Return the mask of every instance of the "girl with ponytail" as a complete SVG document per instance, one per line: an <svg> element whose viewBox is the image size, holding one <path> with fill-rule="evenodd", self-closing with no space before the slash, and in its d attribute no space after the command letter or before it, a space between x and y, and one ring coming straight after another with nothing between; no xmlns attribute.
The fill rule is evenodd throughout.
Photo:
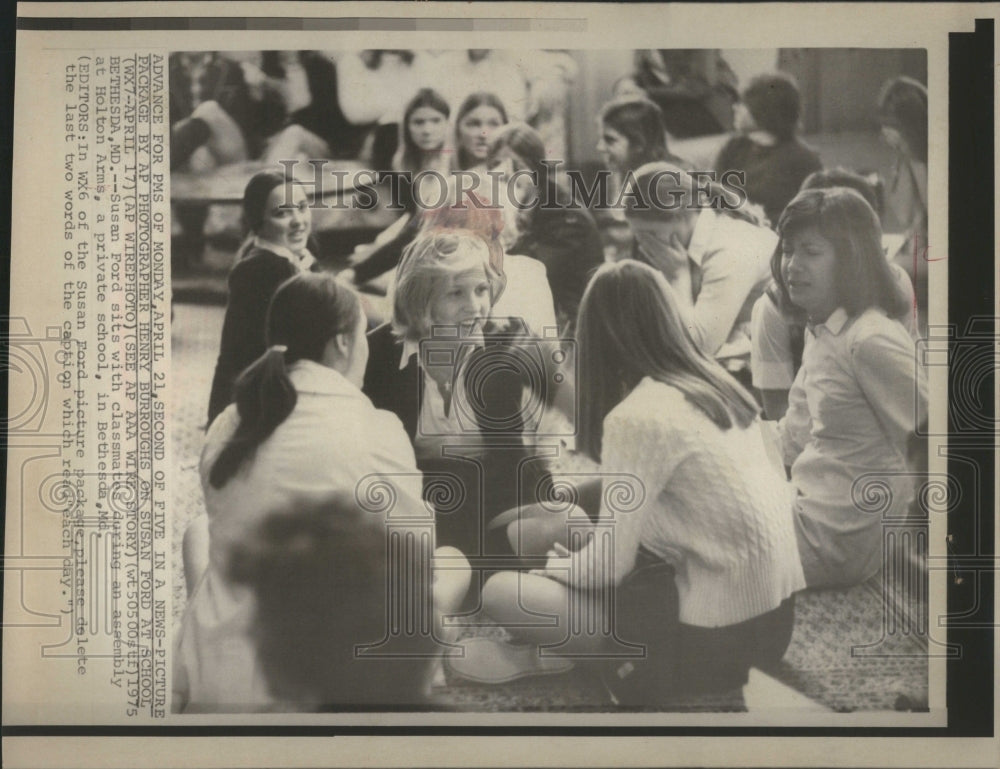
<svg viewBox="0 0 1000 769"><path fill-rule="evenodd" d="M427 525L416 527L433 542L433 512L428 512L421 499L422 482L407 435L396 415L376 409L360 389L368 357L366 320L357 294L329 274L299 273L279 286L267 311L266 352L237 378L234 403L222 412L210 428L200 467L208 519L208 567L197 582L188 604L175 661L174 701L178 710L259 711L276 705L260 666L252 632L255 605L251 591L228 578L232 552L274 514L293 514L303 505L341 495L357 499L367 525L384 528L388 515L427 519ZM316 606L317 611L335 611L331 606ZM382 503L391 499L391 511Z"/></svg>

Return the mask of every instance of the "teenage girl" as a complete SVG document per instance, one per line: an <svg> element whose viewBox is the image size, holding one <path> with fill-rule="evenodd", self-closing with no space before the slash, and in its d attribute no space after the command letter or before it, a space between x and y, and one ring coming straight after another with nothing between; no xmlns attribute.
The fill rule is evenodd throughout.
<svg viewBox="0 0 1000 769"><path fill-rule="evenodd" d="M896 317L909 310L882 250L880 223L872 207L854 190L834 188L802 191L786 208L779 221L781 262L778 279L780 289L807 314L803 361L788 396L788 411L779 425L782 448L796 493L794 510L799 549L809 587L853 585L873 575L881 565L883 519L904 514L914 494L907 459L908 445L926 410L926 382L916 362L914 340ZM871 510L871 488L877 488L886 503Z"/></svg>
<svg viewBox="0 0 1000 769"><path fill-rule="evenodd" d="M406 106L400 126L399 148L392 159L392 170L402 174L398 187L404 211L403 215L379 234L372 243L358 246L350 259L355 266L339 273L343 279L350 281L356 280L359 266L365 283L368 279L366 270L372 269L367 259L374 251L396 239L417 212L417 200L434 200L440 195L441 179L448 179L451 166L451 154L446 147L450 107L441 95L432 89L424 88L419 90ZM414 189L413 182L423 172L435 172L438 178L422 178L420 189Z"/></svg>
<svg viewBox="0 0 1000 769"><path fill-rule="evenodd" d="M190 552L208 551L208 566L196 585L187 608L175 658L175 703L178 710L258 710L276 707L275 697L262 670L251 631L255 604L249 591L229 580L230 554L266 517L278 511L294 512L303 503L342 495L360 501L385 491L396 503L389 513L409 520L424 517L428 524L414 532L433 541L433 516L421 501L422 481L410 443L397 416L375 408L360 389L368 359L367 325L359 297L330 274L302 274L294 276L276 290L267 315L266 352L238 378L234 402L213 421L199 465L208 516L208 542L186 543ZM461 600L469 575L449 570L444 582L457 588L452 599ZM372 512L367 523L383 530L389 522L384 514ZM366 495L365 479L379 477L380 491ZM461 555L450 550L453 562ZM317 605L316 612L331 608Z"/></svg>
<svg viewBox="0 0 1000 769"><path fill-rule="evenodd" d="M780 290L777 277L781 271L782 253L777 249L771 259L771 271L774 278L763 296L755 303L751 319L751 365L753 386L759 391L766 417L771 420L779 420L787 410L789 389L801 364L806 320L805 312L793 304ZM879 190L865 177L842 168L813 172L803 183L802 190L842 187L858 191L881 218L882 212ZM914 289L908 274L896 262L890 261L889 265L896 283L908 306L907 311L897 317L912 335L915 331L914 302Z"/></svg>
<svg viewBox="0 0 1000 769"><path fill-rule="evenodd" d="M455 118L455 167L461 171L484 172L490 141L494 132L508 122L507 112L497 96L488 92L479 92L469 95L460 105ZM381 245L364 260L353 266L353 270L341 275L359 285L364 284L396 266L399 262L403 249L413 241L420 229L419 218L415 216L410 218L406 226L390 241ZM439 196L441 191L436 190L429 194ZM445 192L451 192L451 185ZM445 202L451 205L453 200Z"/></svg>
<svg viewBox="0 0 1000 769"><path fill-rule="evenodd" d="M538 644L559 645L557 653L600 654L620 640L647 645L645 659L623 659L611 679L626 704L652 704L659 697L685 690L734 688L745 683L749 666L780 660L790 639L793 619L792 594L804 587L785 481L767 456L755 401L689 336L681 309L663 275L646 265L627 260L600 267L583 297L578 320L581 413L579 444L617 483L605 482L595 534L568 539L563 514L532 508L537 518L558 519L556 528L513 522L507 534L539 552L552 548L547 565L533 574L500 573L488 580L483 593L484 609L525 645L473 640L464 659L451 660L453 669L466 677L496 681L534 672L556 672L551 649L539 654ZM609 606L609 591L618 584L618 602ZM636 610L627 622L619 610L626 605ZM570 632L581 627L602 628L602 632ZM545 543L541 536L563 530Z"/></svg>

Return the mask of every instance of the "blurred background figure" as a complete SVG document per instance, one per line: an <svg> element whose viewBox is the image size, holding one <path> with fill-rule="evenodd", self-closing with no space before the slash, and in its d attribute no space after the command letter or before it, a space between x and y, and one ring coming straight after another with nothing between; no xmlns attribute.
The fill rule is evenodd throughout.
<svg viewBox="0 0 1000 769"><path fill-rule="evenodd" d="M810 174L823 168L819 155L798 138L800 111L800 94L794 79L787 74L775 72L756 76L742 92L740 100L735 106L735 135L726 143L715 162L715 170L719 175L735 170L745 174L744 189L750 201L763 207L769 222L776 223L784 207L797 193L804 179Z"/></svg>

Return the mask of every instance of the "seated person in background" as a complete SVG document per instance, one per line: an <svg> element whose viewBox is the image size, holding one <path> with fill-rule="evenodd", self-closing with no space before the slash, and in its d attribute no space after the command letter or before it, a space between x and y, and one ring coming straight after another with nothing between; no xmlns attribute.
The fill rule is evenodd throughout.
<svg viewBox="0 0 1000 769"><path fill-rule="evenodd" d="M623 654L622 643L644 644L645 654L612 660L606 682L620 704L651 706L672 696L708 691L726 691L746 684L749 667L773 664L782 658L792 635L795 592L804 587L785 481L767 455L754 399L691 339L674 292L660 273L631 259L602 267L589 284L581 305L577 333L581 363L581 446L610 478L622 473L642 485L620 494L625 483L606 484L595 529L572 505L567 513L531 508L534 517L511 523L510 537L529 542L532 552L550 552L546 567L529 574L501 572L488 579L483 592L485 612L508 629L517 642L466 640L466 656L447 661L459 675L487 682L556 669L551 654ZM571 537L566 525L575 518L577 529ZM556 623L538 620L555 615Z"/></svg>
<svg viewBox="0 0 1000 769"><path fill-rule="evenodd" d="M545 465L525 443L534 428L537 399L524 406L525 393L547 384L533 380L527 367L515 364L524 345L529 356L532 348L522 324L492 323L490 314L505 285L500 245L471 230L443 230L428 231L408 246L397 270L392 296L393 320L369 333L371 353L364 379L364 391L378 408L390 409L399 417L413 445L418 464L429 485L424 492L431 493L435 477L445 473L462 478L464 503L459 510L438 516L439 535L443 543L456 546L466 554L510 553L503 532L485 533L490 519L500 512L536 498L549 473Z"/></svg>
<svg viewBox="0 0 1000 769"><path fill-rule="evenodd" d="M263 674L251 633L254 602L249 590L229 580L231 551L267 517L279 513L295 514L297 504L339 496L378 508L380 500L393 500L392 509L371 511L362 525L376 527L383 541L394 517L410 523L418 540L429 536L433 547L433 515L421 500L421 479L408 438L394 414L376 409L360 390L368 357L366 322L358 295L331 275L302 273L287 280L274 294L267 317L266 352L242 374L236 385L236 402L216 418L208 433L200 467L208 519L208 542L186 543L185 552L208 551L208 568L198 581L188 604L174 659L176 709L183 711L264 710L275 708L274 697ZM442 595L459 602L467 589L468 573L451 568L442 575ZM307 593L317 614L331 612L332 607L315 604L315 593ZM460 567L464 561L456 550L440 552ZM442 613L455 610L440 599ZM377 477L375 490L362 484ZM204 536L203 526L191 536ZM290 602L307 596L287 596Z"/></svg>
<svg viewBox="0 0 1000 769"><path fill-rule="evenodd" d="M508 122L506 109L497 96L489 92L478 92L469 95L461 104L455 117L455 170L468 171L476 176L476 184L471 185L480 192L489 188L488 179L484 179L490 139L495 131ZM414 216L392 240L383 244L367 255L358 254L364 258L340 274L344 279L362 285L376 278L397 265L403 251L413 240L420 230L420 221ZM446 203L453 201L457 195L453 179L449 179L448 189L444 190ZM433 190L429 195L433 201L442 192ZM464 181L461 189L468 189Z"/></svg>
<svg viewBox="0 0 1000 769"><path fill-rule="evenodd" d="M236 546L230 564L231 581L251 588L256 602L252 631L261 668L274 698L304 711L334 711L364 707L383 709L426 706L432 658L440 648L431 635L418 633L398 636L394 647L359 654L358 646L378 646L389 634L388 622L401 610L418 619L432 604L432 588L424 572L410 571L411 584L391 582L384 530L370 523L371 514L361 510L352 494L324 501L300 504L266 518L256 531ZM430 542L418 539L415 563L430 564ZM433 588L433 598L440 604L443 572L437 571Z"/></svg>
<svg viewBox="0 0 1000 769"><path fill-rule="evenodd" d="M596 148L602 160L604 167L621 176L649 162L665 161L684 168L686 163L669 151L661 110L655 103L641 96L631 96L614 99L601 108L598 124L600 138Z"/></svg>
<svg viewBox="0 0 1000 769"><path fill-rule="evenodd" d="M348 119L342 108L337 64L322 52L306 50L302 51L265 51L261 53L261 65L256 74L262 85L281 94L287 118L281 131L270 139L263 157L266 162L276 164L281 160L320 158L359 158L366 139L374 128L374 121L360 122Z"/></svg>
<svg viewBox="0 0 1000 769"><path fill-rule="evenodd" d="M801 363L807 318L804 311L794 306L781 289L779 280L782 258L780 251L776 250L771 261L772 281L764 295L754 305L751 321L751 364L753 385L760 392L765 413L768 419L776 420L784 416L788 405L788 392ZM841 187L852 189L859 193L880 217L882 209L877 189L864 177L843 169L834 169L813 173L804 181L802 190ZM890 260L889 265L898 289L905 299L907 310L897 318L913 336L915 332L913 287L907 272Z"/></svg>
<svg viewBox="0 0 1000 769"><path fill-rule="evenodd" d="M243 219L250 236L238 255L228 280L228 300L208 409L208 424L232 401L233 383L239 374L263 353L267 309L274 291L287 279L301 272L318 270L318 264L308 248L311 225L311 211L304 193L299 185L287 182L282 172L263 171L256 174L247 185L243 200Z"/></svg>
<svg viewBox="0 0 1000 769"><path fill-rule="evenodd" d="M770 277L770 261L778 239L731 191L713 182L697 181L684 171L665 163L650 163L636 171L635 194L628 197L626 216L635 236L635 256L662 272L672 287L687 319L690 335L705 353L716 358L748 388L750 381L750 352L749 323L753 304L762 295Z"/></svg>
<svg viewBox="0 0 1000 769"><path fill-rule="evenodd" d="M635 51L635 71L632 78L651 100L658 104L663 113L665 126L671 135L677 139L728 132L733 126L733 105L737 100L736 77L718 49L645 49Z"/></svg>
<svg viewBox="0 0 1000 769"><path fill-rule="evenodd" d="M281 126L282 106L276 94L266 91L255 93L246 80L243 66L218 52L174 53L169 56L169 83L171 134L170 160L171 170L182 168L191 163L193 171L208 170L217 166L258 157L263 150L266 138ZM195 160L191 158L200 148L205 148Z"/></svg>
<svg viewBox="0 0 1000 769"><path fill-rule="evenodd" d="M715 163L716 173L721 174L731 170L745 172L745 190L749 200L763 207L770 224L774 225L788 202L797 194L802 183L808 175L823 168L818 154L798 138L797 131L801 108L798 88L792 76L777 72L755 76L741 94L741 100L735 107L735 135L724 146Z"/></svg>
<svg viewBox="0 0 1000 769"><path fill-rule="evenodd" d="M530 257L543 265L555 307L560 336L570 336L581 297L591 274L604 260L599 234L591 216L578 202L570 199L570 191L556 179L545 159L545 148L537 132L525 124L509 124L495 133L490 142L487 165L496 178L501 200L494 200L510 214L502 232L508 267L511 255ZM545 329L531 328L539 336Z"/></svg>
<svg viewBox="0 0 1000 769"><path fill-rule="evenodd" d="M449 180L453 156L447 144L450 107L440 94L428 87L417 92L407 105L401 122L399 147L392 161L392 170L404 175L399 178L398 187L403 213L396 221L381 232L372 243L358 246L350 258L353 264L358 265L377 249L394 241L421 211L418 201L433 200L440 194L441 178ZM342 279L353 280L356 276L356 270L341 271ZM424 172L433 172L440 175L418 178ZM414 189L414 183L419 184L420 189Z"/></svg>
<svg viewBox="0 0 1000 769"><path fill-rule="evenodd" d="M928 145L927 90L922 84L908 77L900 76L885 83L879 97L878 116L883 139L893 150L895 157L893 173L887 184L887 200L889 207L906 232L906 238L898 252L889 256L898 264L907 270L914 284L917 299L918 325L922 332L926 332L928 291L928 228L927 177Z"/></svg>
<svg viewBox="0 0 1000 769"><path fill-rule="evenodd" d="M915 365L915 343L897 318L908 310L882 249L881 230L877 215L859 193L845 188L803 190L786 208L779 222L781 265L777 278L783 293L806 313L808 323L801 366L788 396L788 411L778 426L783 454L795 489L794 512L800 553L808 587L849 586L874 575L882 565L884 519L904 515L913 496L913 477L906 460L910 440L926 413L926 383L922 368ZM873 494L862 482L869 476L880 491Z"/></svg>

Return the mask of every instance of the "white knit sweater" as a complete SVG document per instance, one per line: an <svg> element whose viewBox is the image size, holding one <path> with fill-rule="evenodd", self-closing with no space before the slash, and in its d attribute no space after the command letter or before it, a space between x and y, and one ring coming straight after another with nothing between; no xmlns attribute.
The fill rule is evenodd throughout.
<svg viewBox="0 0 1000 769"><path fill-rule="evenodd" d="M767 455L759 420L744 430L735 425L723 432L675 387L646 378L604 418L601 473L634 475L642 483L644 500L632 511L615 510L614 495L604 494L599 524L610 524L614 545L613 577L617 583L632 569L639 544L675 566L682 622L703 627L717 627L738 623L770 611L805 584L795 536L789 486ZM571 579L580 588L587 582L587 564L593 563L603 537L597 537L590 547L572 556Z"/></svg>

